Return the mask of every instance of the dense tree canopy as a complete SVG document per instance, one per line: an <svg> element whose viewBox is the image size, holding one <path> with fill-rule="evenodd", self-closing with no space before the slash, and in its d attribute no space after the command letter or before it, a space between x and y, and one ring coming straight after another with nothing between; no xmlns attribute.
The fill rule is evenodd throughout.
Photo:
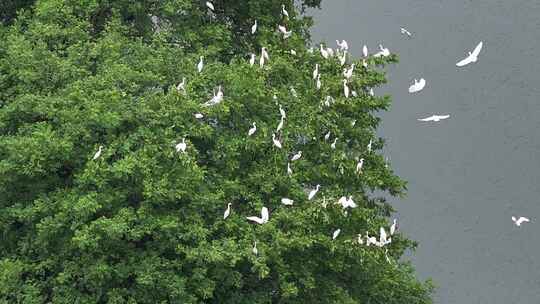
<svg viewBox="0 0 540 304"><path fill-rule="evenodd" d="M368 59L364 69L361 61L348 60L357 67L348 85L358 96L343 97L342 67L337 57L326 59L308 50L310 21L291 0L216 0L214 13L205 6L205 0L44 0L7 2L0 31L0 246L0 303L430 303L430 285L416 280L410 266L398 259L415 244L397 232L385 247L359 245L357 234L378 236L380 227L388 229L391 206L371 193L382 190L396 196L404 194L405 183L395 175L378 152L385 142L374 134L379 121L373 112L389 107L390 97L371 96L368 89L386 82L380 67L397 60L395 56ZM270 220L262 226L246 220L246 216L259 215L263 205L270 209ZM342 196L352 196L358 207L345 212L335 202ZM218 105L203 106L220 88L224 97ZM261 47L267 47L270 58L262 68L258 64ZM322 87L318 91L311 73L319 63ZM294 32L287 40L276 30L281 23ZM302 158L290 164L293 174L287 174L287 165L295 152L302 151ZM320 184L320 192L310 201L305 193ZM276 132L282 107L286 114L282 131ZM185 154L174 148L184 137L187 147ZM284 147L279 149L271 143L274 132ZM256 66L248 64L251 52L258 54ZM366 160L360 174L355 171L360 157ZM294 200L292 207L281 204L283 196ZM246 134L254 121L258 129L251 137ZM230 202L232 215L223 220L223 213ZM196 69L201 55L205 61L201 74ZM281 4L286 5L290 18L281 16ZM303 7L316 7L320 1L305 1ZM249 30L256 19L259 27L253 36ZM334 241L332 235L336 228L342 231ZM185 78L185 91L176 87ZM92 158L101 145L101 157ZM258 254L251 252L256 241ZM371 140L373 151L366 149Z"/></svg>

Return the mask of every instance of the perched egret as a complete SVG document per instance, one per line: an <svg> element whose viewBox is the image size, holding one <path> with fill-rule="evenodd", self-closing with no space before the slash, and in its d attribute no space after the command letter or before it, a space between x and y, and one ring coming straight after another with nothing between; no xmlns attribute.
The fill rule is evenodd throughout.
<svg viewBox="0 0 540 304"><path fill-rule="evenodd" d="M319 90L320 90L320 89L322 85L320 78L321 75L320 74L317 76L316 85L316 89Z"/></svg>
<svg viewBox="0 0 540 304"><path fill-rule="evenodd" d="M281 105L279 105L279 111L282 118L286 118L286 113L284 109L283 109Z"/></svg>
<svg viewBox="0 0 540 304"><path fill-rule="evenodd" d="M364 45L362 51L364 57L368 57L369 53L368 55L368 49L366 45Z"/></svg>
<svg viewBox="0 0 540 304"><path fill-rule="evenodd" d="M336 148L336 145L338 138L336 137L331 145L331 148L334 149Z"/></svg>
<svg viewBox="0 0 540 304"><path fill-rule="evenodd" d="M203 69L204 65L203 60L203 56L200 56L200 60L198 64L197 65L197 69L199 73L201 73Z"/></svg>
<svg viewBox="0 0 540 304"><path fill-rule="evenodd" d="M419 92L425 88L426 82L424 78L422 78L418 81L417 79L414 79L414 84L410 86L408 90L410 94L411 93L414 93Z"/></svg>
<svg viewBox="0 0 540 304"><path fill-rule="evenodd" d="M298 151L292 158L291 161L295 161L301 158L302 154L302 151Z"/></svg>
<svg viewBox="0 0 540 304"><path fill-rule="evenodd" d="M351 194L346 201L346 205L345 208L356 208L357 206L357 205L352 198Z"/></svg>
<svg viewBox="0 0 540 304"><path fill-rule="evenodd" d="M483 42L481 41L475 48L473 51L474 52L468 52L469 56L466 58L456 63L456 66L460 67L468 65L468 64L476 62L478 60L478 56L483 46Z"/></svg>
<svg viewBox="0 0 540 304"><path fill-rule="evenodd" d="M261 50L260 62L260 67L262 67L264 66L265 60L269 60L269 55L267 51L266 47L262 47Z"/></svg>
<svg viewBox="0 0 540 304"><path fill-rule="evenodd" d="M184 153L186 151L187 145L185 142L185 137L184 139L183 137L182 142L178 143L175 147L177 152L181 152Z"/></svg>
<svg viewBox="0 0 540 304"><path fill-rule="evenodd" d="M397 219L393 219L393 223L390 228L390 235L393 235L397 229L398 228L397 223Z"/></svg>
<svg viewBox="0 0 540 304"><path fill-rule="evenodd" d="M314 189L310 191L308 196L308 200L312 200L315 196L319 190L321 185L317 184L315 189Z"/></svg>
<svg viewBox="0 0 540 304"><path fill-rule="evenodd" d="M228 202L227 208L224 213L223 218L224 219L225 219L230 215L231 211L231 205L233 204L229 203Z"/></svg>
<svg viewBox="0 0 540 304"><path fill-rule="evenodd" d="M329 138L331 134L331 131L328 131L324 137L324 140L327 141L328 141Z"/></svg>
<svg viewBox="0 0 540 304"><path fill-rule="evenodd" d="M281 118L276 130L276 133L281 132L279 131L283 128L284 122L284 118L282 115Z"/></svg>
<svg viewBox="0 0 540 304"><path fill-rule="evenodd" d="M202 119L204 116L204 115L200 113L196 113L195 112L194 117L198 119Z"/></svg>
<svg viewBox="0 0 540 304"><path fill-rule="evenodd" d="M255 34L255 33L257 29L257 25L258 27L257 22L257 20L255 20L255 21L251 28L251 33L254 34Z"/></svg>
<svg viewBox="0 0 540 304"><path fill-rule="evenodd" d="M373 88L370 88L369 93L369 95L373 97L375 94Z"/></svg>
<svg viewBox="0 0 540 304"><path fill-rule="evenodd" d="M427 122L432 122L430 121L436 122L446 119L450 117L450 115L433 115L425 118L419 119L418 120L418 121Z"/></svg>
<svg viewBox="0 0 540 304"><path fill-rule="evenodd" d="M287 17L288 19L289 15L289 14L287 10L286 9L284 4L282 4L282 12L283 16Z"/></svg>
<svg viewBox="0 0 540 304"><path fill-rule="evenodd" d="M182 82L177 85L176 88L178 92L181 92L185 94L186 93L185 86L186 82L186 78L184 77L183 76Z"/></svg>
<svg viewBox="0 0 540 304"><path fill-rule="evenodd" d="M388 240L387 239L387 235L385 230L384 227L380 227L380 236L379 243L383 245L387 244Z"/></svg>
<svg viewBox="0 0 540 304"><path fill-rule="evenodd" d="M412 34L406 29L402 27L401 26L400 31L401 33L408 36L410 39L412 36Z"/></svg>
<svg viewBox="0 0 540 304"><path fill-rule="evenodd" d="M277 138L276 140L275 133L273 133L272 136L273 145L280 149L282 148L282 146L279 140Z"/></svg>
<svg viewBox="0 0 540 304"><path fill-rule="evenodd" d="M252 125L252 126L248 131L248 136L252 136L256 131L257 130L256 123L257 122L253 122Z"/></svg>
<svg viewBox="0 0 540 304"><path fill-rule="evenodd" d="M349 69L344 69L344 70L343 74L346 79L350 79L353 75L354 70L355 66L355 64L352 64Z"/></svg>
<svg viewBox="0 0 540 304"><path fill-rule="evenodd" d="M369 152L373 151L372 150L372 144L373 142L371 138L367 146L368 153Z"/></svg>
<svg viewBox="0 0 540 304"><path fill-rule="evenodd" d="M326 50L328 54L329 57L333 57L334 55L334 50L332 48L328 47L327 49L326 47Z"/></svg>
<svg viewBox="0 0 540 304"><path fill-rule="evenodd" d="M341 231L341 229L338 229L334 231L332 236L332 240L335 240L339 235Z"/></svg>
<svg viewBox="0 0 540 304"><path fill-rule="evenodd" d="M254 216L246 217L249 220L255 222L259 224L263 224L268 222L269 220L269 213L267 208L263 206L261 210L261 217Z"/></svg>
<svg viewBox="0 0 540 304"><path fill-rule="evenodd" d="M361 173L361 171L363 167L364 162L364 158L361 158L357 164L356 167L356 173Z"/></svg>
<svg viewBox="0 0 540 304"><path fill-rule="evenodd" d="M278 29L283 35L284 39L285 39L289 38L292 34L292 31L287 31L286 27L281 25L280 26L279 24Z"/></svg>
<svg viewBox="0 0 540 304"><path fill-rule="evenodd" d="M322 44L321 43L320 46L320 52L323 58L327 59L329 58L329 54L328 52L325 48L324 49Z"/></svg>
<svg viewBox="0 0 540 304"><path fill-rule="evenodd" d="M315 68L312 74L313 78L313 80L317 79L317 78L319 74L319 64L317 64L316 63Z"/></svg>
<svg viewBox="0 0 540 304"><path fill-rule="evenodd" d="M95 160L99 158L101 156L102 152L103 146L100 145L98 148L97 153L96 151L93 157L93 160Z"/></svg>
<svg viewBox="0 0 540 304"><path fill-rule="evenodd" d="M363 242L362 235L360 234L357 235L357 240L358 244L363 245L364 241Z"/></svg>
<svg viewBox="0 0 540 304"><path fill-rule="evenodd" d="M293 205L294 201L288 198L283 198L282 197L281 202L283 205L287 205L288 206Z"/></svg>
<svg viewBox="0 0 540 304"><path fill-rule="evenodd" d="M344 51L348 50L348 45L347 41L343 40L341 42L338 40L336 40L336 42L339 48Z"/></svg>
<svg viewBox="0 0 540 304"><path fill-rule="evenodd" d="M256 58L256 55L253 53L252 52L249 62L250 66L253 66L255 62Z"/></svg>
<svg viewBox="0 0 540 304"><path fill-rule="evenodd" d="M373 57L386 57L390 55L390 52L388 48L384 48L380 43L379 46L380 51L373 55Z"/></svg>
<svg viewBox="0 0 540 304"><path fill-rule="evenodd" d="M215 95L210 100L203 104L203 106L212 106L220 103L223 99L223 94L221 86L218 87L218 92L213 94Z"/></svg>
<svg viewBox="0 0 540 304"><path fill-rule="evenodd" d="M292 55L297 55L297 52L293 49L291 49L290 52Z"/></svg>
<svg viewBox="0 0 540 304"><path fill-rule="evenodd" d="M344 51L342 56L339 58L340 64L341 66L345 65L347 57L348 52L346 51Z"/></svg>
<svg viewBox="0 0 540 304"><path fill-rule="evenodd" d="M514 216L512 216L512 220L515 224L515 225L519 227L522 223L526 222L530 222L530 219L525 217L520 217L516 219L516 217Z"/></svg>
<svg viewBox="0 0 540 304"><path fill-rule="evenodd" d="M290 163L287 163L287 173L289 176L292 175L293 172L292 171L291 166L290 168Z"/></svg>
<svg viewBox="0 0 540 304"><path fill-rule="evenodd" d="M257 243L258 242L254 241L254 246L253 244L252 252L254 255L258 255Z"/></svg>
<svg viewBox="0 0 540 304"><path fill-rule="evenodd" d="M206 5L210 10L214 11L214 9L215 9L213 4L211 3L213 2L208 1L207 0Z"/></svg>
<svg viewBox="0 0 540 304"><path fill-rule="evenodd" d="M347 83L347 79L344 79L343 82L343 88L345 97L348 98L350 93L350 90Z"/></svg>

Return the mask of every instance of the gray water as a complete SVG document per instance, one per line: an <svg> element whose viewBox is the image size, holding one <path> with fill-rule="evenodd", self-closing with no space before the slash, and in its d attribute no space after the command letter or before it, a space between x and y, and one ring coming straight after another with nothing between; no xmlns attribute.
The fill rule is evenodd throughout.
<svg viewBox="0 0 540 304"><path fill-rule="evenodd" d="M376 94L390 94L394 98L391 111L381 114L383 120L379 135L387 139L386 154L397 174L408 181L409 190L407 199L393 199L402 231L419 242L419 247L411 257L420 279L432 278L438 286L434 302L444 304L486 303L493 304L540 304L540 139L540 2L536 0L446 0L406 0L392 1L370 0L323 0L323 9L308 12L315 16L314 42L325 40L334 48L336 39L347 39L353 54L359 56L364 43L374 52L380 42L400 56L400 63L389 68L389 84L375 90ZM481 39L485 43L477 63L458 69L454 64L466 56ZM421 123L415 120L433 113L452 114L451 119L435 124ZM423 92L413 95L406 92L413 79L422 77L428 81ZM511 220L512 215L531 217L532 222L517 229ZM415 36L410 40L399 33L402 25Z"/></svg>

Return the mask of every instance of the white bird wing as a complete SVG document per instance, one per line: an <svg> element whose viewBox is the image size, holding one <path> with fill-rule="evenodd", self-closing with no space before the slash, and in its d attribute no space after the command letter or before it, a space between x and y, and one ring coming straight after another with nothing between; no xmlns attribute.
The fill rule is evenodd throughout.
<svg viewBox="0 0 540 304"><path fill-rule="evenodd" d="M340 231L342 230L338 229L333 232L333 236L332 239L336 239L340 233Z"/></svg>
<svg viewBox="0 0 540 304"><path fill-rule="evenodd" d="M441 120L446 119L450 117L450 115L434 115L434 118Z"/></svg>
<svg viewBox="0 0 540 304"><path fill-rule="evenodd" d="M471 55L474 57L477 57L481 51L483 47L483 42L481 41L475 48L472 53Z"/></svg>
<svg viewBox="0 0 540 304"><path fill-rule="evenodd" d="M263 224L264 223L263 219L260 218L255 216L249 216L251 217L246 217L246 219L257 223L259 224Z"/></svg>
<svg viewBox="0 0 540 304"><path fill-rule="evenodd" d="M410 86L408 90L409 93L412 93L417 92L417 86L418 85L414 84Z"/></svg>
<svg viewBox="0 0 540 304"><path fill-rule="evenodd" d="M262 207L261 211L261 215L263 222L268 222L269 218L269 213L267 207Z"/></svg>
<svg viewBox="0 0 540 304"><path fill-rule="evenodd" d="M418 121L428 122L431 121L435 120L435 116L429 116L431 117L421 118L423 119L418 119Z"/></svg>
<svg viewBox="0 0 540 304"><path fill-rule="evenodd" d="M472 62L472 58L473 58L472 54L470 55L466 58L462 60L457 63L456 62L456 66L460 67L465 66Z"/></svg>

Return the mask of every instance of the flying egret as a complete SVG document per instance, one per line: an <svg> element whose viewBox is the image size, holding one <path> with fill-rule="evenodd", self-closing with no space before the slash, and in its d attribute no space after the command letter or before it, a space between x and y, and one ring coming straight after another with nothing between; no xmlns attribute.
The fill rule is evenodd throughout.
<svg viewBox="0 0 540 304"><path fill-rule="evenodd" d="M334 231L332 236L332 240L335 240L339 235L341 231L341 229L338 229Z"/></svg>
<svg viewBox="0 0 540 304"><path fill-rule="evenodd" d="M438 121L446 119L450 117L450 115L433 115L425 118L419 119L418 120L418 121L427 122L432 122L430 121L436 122L440 122Z"/></svg>
<svg viewBox="0 0 540 304"><path fill-rule="evenodd" d="M398 228L397 225L397 219L393 219L393 223L390 228L390 235L393 235L397 229Z"/></svg>
<svg viewBox="0 0 540 304"><path fill-rule="evenodd" d="M320 52L322 56L324 59L328 59L329 55L328 51L324 48L323 49L323 44L320 44Z"/></svg>
<svg viewBox="0 0 540 304"><path fill-rule="evenodd" d="M252 66L253 66L255 62L256 58L256 55L253 53L252 52L249 63L251 67Z"/></svg>
<svg viewBox="0 0 540 304"><path fill-rule="evenodd" d="M177 152L181 152L184 153L186 151L187 145L185 142L185 137L184 139L183 137L182 142L178 143L175 147Z"/></svg>
<svg viewBox="0 0 540 304"><path fill-rule="evenodd" d="M185 89L186 79L187 78L183 77L182 82L177 85L176 88L178 92L183 92L185 95L186 90Z"/></svg>
<svg viewBox="0 0 540 304"><path fill-rule="evenodd" d="M525 217L520 217L516 219L516 217L514 216L512 216L512 220L515 224L515 225L519 227L522 223L526 222L530 222L530 219Z"/></svg>
<svg viewBox="0 0 540 304"><path fill-rule="evenodd" d="M268 210L267 208L263 206L261 210L261 217L254 216L246 217L249 220L255 222L259 224L263 224L268 222L269 220L269 215Z"/></svg>
<svg viewBox="0 0 540 304"><path fill-rule="evenodd" d="M362 168L364 163L364 158L361 158L357 164L356 167L356 173L361 173Z"/></svg>
<svg viewBox="0 0 540 304"><path fill-rule="evenodd" d="M347 84L347 79L343 79L343 88L345 97L348 98L350 93L350 90Z"/></svg>
<svg viewBox="0 0 540 304"><path fill-rule="evenodd" d="M302 151L298 151L292 158L291 161L295 161L301 158L302 154Z"/></svg>
<svg viewBox="0 0 540 304"><path fill-rule="evenodd" d="M197 69L199 73L201 73L203 69L204 65L203 60L203 56L200 56L200 60L198 64L197 65Z"/></svg>
<svg viewBox="0 0 540 304"><path fill-rule="evenodd" d="M410 86L408 90L410 94L411 93L414 93L419 92L425 88L426 82L424 78L419 79L421 80L414 79L414 84Z"/></svg>
<svg viewBox="0 0 540 304"><path fill-rule="evenodd" d="M252 126L248 131L248 136L252 136L256 131L257 130L256 123L257 122L253 122L252 125Z"/></svg>
<svg viewBox="0 0 540 304"><path fill-rule="evenodd" d="M371 138L367 146L368 153L369 152L373 151L372 150L372 144L373 142Z"/></svg>
<svg viewBox="0 0 540 304"><path fill-rule="evenodd" d="M287 10L286 9L284 4L282 4L282 14L286 17L288 18L289 16L289 14Z"/></svg>
<svg viewBox="0 0 540 304"><path fill-rule="evenodd" d="M204 116L204 115L200 113L196 113L195 112L194 117L198 119L202 119Z"/></svg>
<svg viewBox="0 0 540 304"><path fill-rule="evenodd" d="M321 74L317 75L316 85L316 89L319 90L320 90L320 89L322 85L320 78L321 75L319 75Z"/></svg>
<svg viewBox="0 0 540 304"><path fill-rule="evenodd" d="M255 33L257 29L257 25L258 27L257 22L257 20L255 20L255 21L251 28L251 33L254 34L255 34Z"/></svg>
<svg viewBox="0 0 540 304"><path fill-rule="evenodd" d="M336 144L338 139L337 137L333 140L335 141L331 144L331 148L334 149L336 148Z"/></svg>
<svg viewBox="0 0 540 304"><path fill-rule="evenodd" d="M483 42L481 41L475 48L473 51L474 52L468 52L469 56L466 58L456 63L456 66L460 67L468 65L468 64L476 62L478 60L478 56L483 46Z"/></svg>
<svg viewBox="0 0 540 304"><path fill-rule="evenodd" d="M319 64L317 64L316 63L315 68L312 74L313 76L313 80L316 80L318 76L319 72Z"/></svg>
<svg viewBox="0 0 540 304"><path fill-rule="evenodd" d="M98 148L97 153L96 151L92 159L95 160L99 158L101 156L102 152L103 146L100 145Z"/></svg>
<svg viewBox="0 0 540 304"><path fill-rule="evenodd" d="M252 252L254 255L258 255L257 243L258 242L254 241L254 246L253 244Z"/></svg>
<svg viewBox="0 0 540 304"><path fill-rule="evenodd" d="M206 5L210 10L214 11L214 9L215 9L213 4L211 3L213 2L208 1L207 0Z"/></svg>
<svg viewBox="0 0 540 304"><path fill-rule="evenodd" d="M308 196L308 200L312 200L315 196L319 190L321 185L317 184L315 189L314 189L310 191Z"/></svg>
<svg viewBox="0 0 540 304"><path fill-rule="evenodd" d="M364 57L368 57L368 50L367 45L364 45L362 50L363 54Z"/></svg>
<svg viewBox="0 0 540 304"><path fill-rule="evenodd" d="M280 149L282 148L282 146L279 140L277 138L276 140L275 133L273 133L272 136L273 145Z"/></svg>
<svg viewBox="0 0 540 304"><path fill-rule="evenodd" d="M336 40L336 42L339 48L344 51L348 50L348 45L347 41L343 40L341 42L338 40Z"/></svg>
<svg viewBox="0 0 540 304"><path fill-rule="evenodd" d="M276 133L280 132L280 131L283 127L284 122L284 118L282 115L281 118L276 130Z"/></svg>
<svg viewBox="0 0 540 304"><path fill-rule="evenodd" d="M402 27L401 26L400 31L401 33L407 35L410 39L412 36L412 34L406 29Z"/></svg>
<svg viewBox="0 0 540 304"><path fill-rule="evenodd" d="M233 204L229 203L228 202L227 208L224 213L223 218L224 219L225 219L230 215L231 209L231 205Z"/></svg>
<svg viewBox="0 0 540 304"><path fill-rule="evenodd" d="M282 198L281 201L282 204L288 206L293 205L294 201L288 198Z"/></svg>
<svg viewBox="0 0 540 304"><path fill-rule="evenodd" d="M289 176L292 175L293 172L292 171L291 166L290 168L290 163L287 163L287 173Z"/></svg>

